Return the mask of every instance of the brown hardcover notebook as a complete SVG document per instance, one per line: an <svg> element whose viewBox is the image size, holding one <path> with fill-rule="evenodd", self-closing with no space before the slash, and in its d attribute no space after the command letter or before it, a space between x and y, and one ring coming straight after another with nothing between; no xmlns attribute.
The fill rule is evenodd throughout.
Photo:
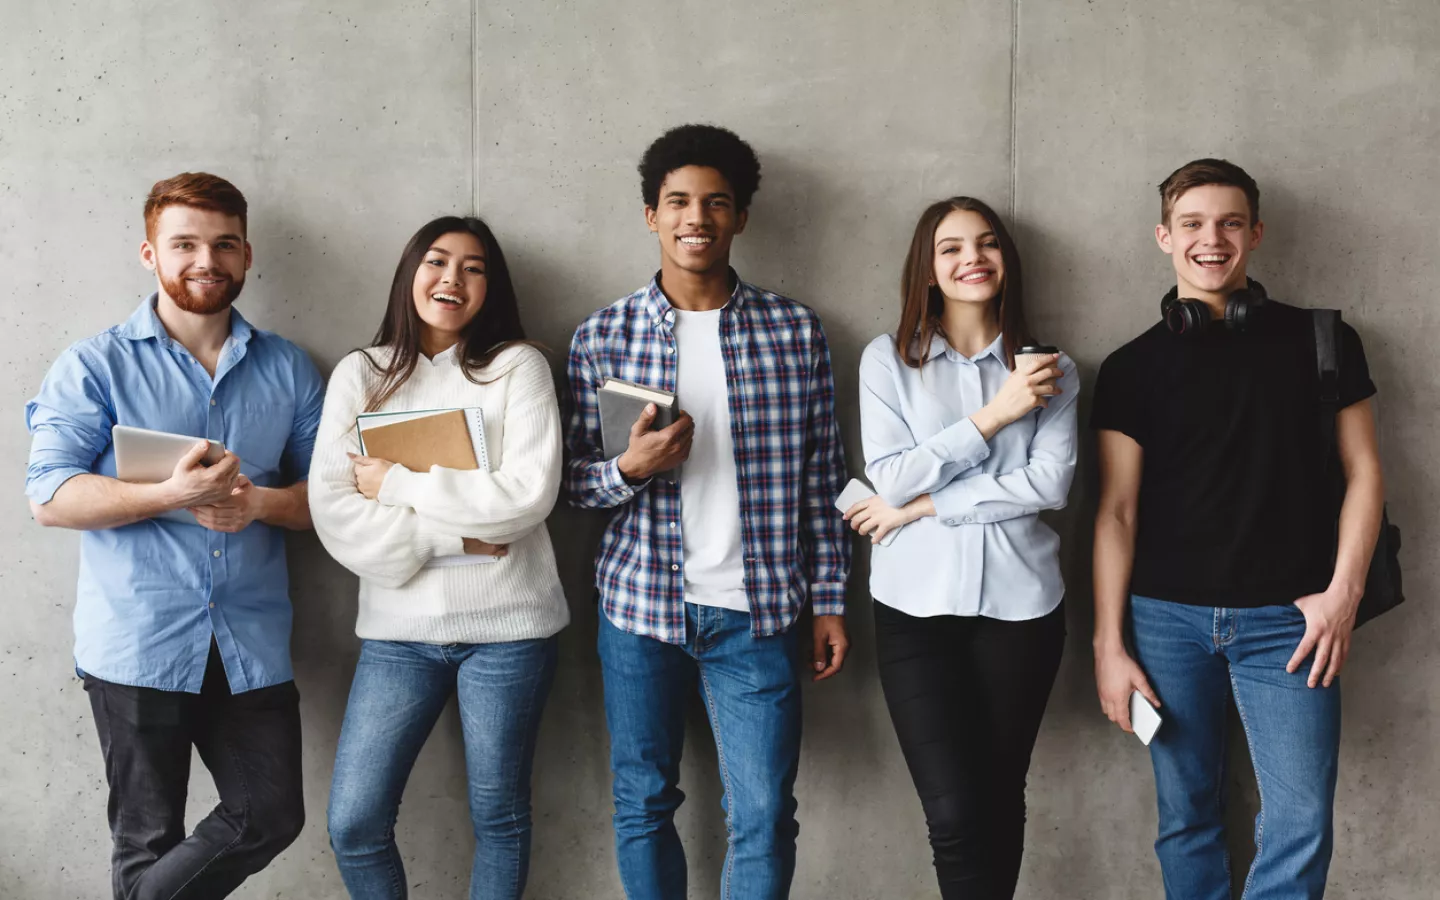
<svg viewBox="0 0 1440 900"><path fill-rule="evenodd" d="M391 424L369 427L362 430L363 447L366 455L396 463L416 472L428 472L433 465L459 470L474 470L479 468L465 409L455 409Z"/></svg>

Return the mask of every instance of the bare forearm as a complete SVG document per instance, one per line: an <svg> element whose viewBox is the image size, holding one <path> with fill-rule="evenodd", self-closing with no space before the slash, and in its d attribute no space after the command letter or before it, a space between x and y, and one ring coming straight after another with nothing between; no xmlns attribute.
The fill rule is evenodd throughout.
<svg viewBox="0 0 1440 900"><path fill-rule="evenodd" d="M1135 534L1134 523L1117 516L1101 513L1096 519L1093 560L1093 579L1095 606L1094 648L1097 653L1123 648L1123 623L1128 600L1129 584L1133 566Z"/></svg>
<svg viewBox="0 0 1440 900"><path fill-rule="evenodd" d="M1341 588L1357 602L1363 592L1381 521L1384 493L1383 477L1377 466L1373 470L1354 474L1348 479L1346 492L1339 517L1337 551L1332 586Z"/></svg>
<svg viewBox="0 0 1440 900"><path fill-rule="evenodd" d="M308 482L300 482L284 488L255 488L260 506L260 514L255 519L266 524L293 530L307 530L313 527L308 500Z"/></svg>
<svg viewBox="0 0 1440 900"><path fill-rule="evenodd" d="M80 530L98 530L122 527L179 508L178 501L165 484L133 484L94 474L76 475L64 483L49 502L43 505L32 503L31 507L37 521L45 527L59 527Z"/></svg>

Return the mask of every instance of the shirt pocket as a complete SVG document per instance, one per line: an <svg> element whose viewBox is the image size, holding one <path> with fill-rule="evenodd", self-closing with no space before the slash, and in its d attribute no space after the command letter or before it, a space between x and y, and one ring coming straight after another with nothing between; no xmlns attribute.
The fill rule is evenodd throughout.
<svg viewBox="0 0 1440 900"><path fill-rule="evenodd" d="M265 479L267 483L280 473L281 461L293 427L294 413L294 402L246 402L241 405L239 419L226 429L230 437L226 447L241 459L241 472L254 481Z"/></svg>

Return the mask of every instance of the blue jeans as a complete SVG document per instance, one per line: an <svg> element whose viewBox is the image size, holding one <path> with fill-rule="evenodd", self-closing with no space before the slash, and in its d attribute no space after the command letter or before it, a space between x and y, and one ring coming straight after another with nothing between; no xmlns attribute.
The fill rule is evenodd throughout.
<svg viewBox="0 0 1440 900"><path fill-rule="evenodd" d="M519 900L527 878L531 831L530 776L539 720L555 671L557 641L553 638L489 644L433 644L364 640L338 745L328 811L330 841L350 897L371 900L407 897L407 883L393 833L402 795L414 762L451 694L457 692L465 746L470 811L476 840L469 895L472 900Z"/></svg>
<svg viewBox="0 0 1440 900"><path fill-rule="evenodd" d="M678 646L619 630L601 613L598 644L604 679L606 716L611 738L615 833L620 879L629 900L685 900L687 888L686 860L672 817L685 797L678 787L686 703L698 686L716 739L728 838L720 895L725 900L781 900L788 896L794 870L798 826L793 788L797 773L801 730L801 695L795 667L796 630L770 637L752 638L748 613L686 604L686 644Z"/></svg>
<svg viewBox="0 0 1440 900"><path fill-rule="evenodd" d="M1254 834L1256 855L1245 884L1243 900L1317 900L1323 896L1333 843L1333 805L1337 775L1341 713L1339 681L1328 688L1306 686L1311 659L1292 675L1284 669L1306 629L1302 611L1290 604L1248 609L1192 606L1133 596L1130 611L1137 659L1161 699L1162 724L1151 745L1159 811L1159 837L1156 843L1168 900L1230 900L1230 876L1222 822L1227 697L1233 695L1247 738L1261 798Z"/></svg>

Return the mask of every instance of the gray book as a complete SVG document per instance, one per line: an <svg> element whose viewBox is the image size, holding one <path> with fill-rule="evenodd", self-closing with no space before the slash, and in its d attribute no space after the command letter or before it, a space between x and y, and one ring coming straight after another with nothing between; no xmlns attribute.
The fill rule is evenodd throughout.
<svg viewBox="0 0 1440 900"><path fill-rule="evenodd" d="M651 430L659 430L674 423L676 416L676 399L674 393L614 378L606 378L598 392L598 399L602 433L603 452L606 459L612 459L623 453L628 447L631 429L648 403L654 403L658 409ZM657 473L655 477L672 482L678 481L678 468Z"/></svg>

